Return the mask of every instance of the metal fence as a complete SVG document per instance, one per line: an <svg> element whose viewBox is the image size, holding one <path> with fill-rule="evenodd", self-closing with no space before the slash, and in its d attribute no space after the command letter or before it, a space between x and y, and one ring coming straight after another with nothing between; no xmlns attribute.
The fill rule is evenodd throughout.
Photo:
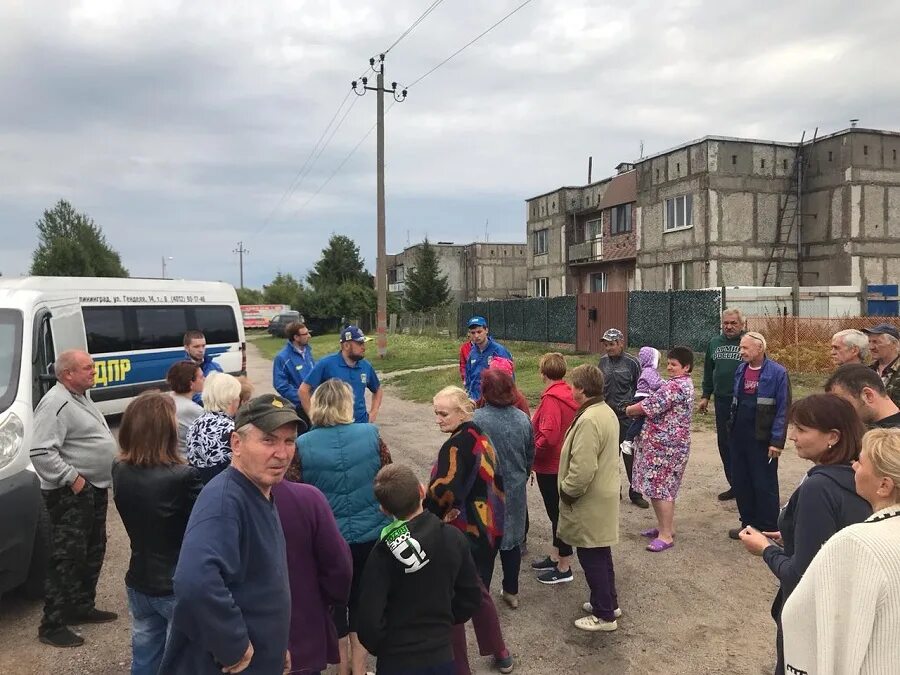
<svg viewBox="0 0 900 675"><path fill-rule="evenodd" d="M449 306L431 312L390 314L388 328L391 333L398 333L418 335L457 336L458 308L455 306Z"/></svg>
<svg viewBox="0 0 900 675"><path fill-rule="evenodd" d="M540 342L575 344L576 338L576 296L561 296L553 298L537 298L460 303L457 317L457 331L460 336L466 333L466 323L472 316L479 315L486 318L493 338Z"/></svg>

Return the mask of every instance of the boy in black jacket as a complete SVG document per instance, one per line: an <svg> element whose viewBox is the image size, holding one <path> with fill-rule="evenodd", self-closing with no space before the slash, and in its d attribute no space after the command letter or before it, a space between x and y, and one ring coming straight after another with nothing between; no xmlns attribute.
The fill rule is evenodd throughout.
<svg viewBox="0 0 900 675"><path fill-rule="evenodd" d="M422 509L424 489L410 468L402 465L391 464L381 469L375 478L374 491L383 511L396 520L384 529L365 566L361 584L357 635L365 648L377 658L378 675L453 675L454 669L451 629L453 625L467 621L480 604L481 596L477 574L465 537L459 530Z"/></svg>

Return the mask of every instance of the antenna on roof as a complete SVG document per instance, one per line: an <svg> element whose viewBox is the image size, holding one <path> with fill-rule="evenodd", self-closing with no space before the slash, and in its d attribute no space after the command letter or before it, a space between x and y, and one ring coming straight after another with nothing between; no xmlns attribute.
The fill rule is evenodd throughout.
<svg viewBox="0 0 900 675"><path fill-rule="evenodd" d="M852 128L856 128L858 124L859 120L858 118L854 118L850 119L850 127Z"/></svg>
<svg viewBox="0 0 900 675"><path fill-rule="evenodd" d="M485 242L489 242L489 233L488 231L489 221L490 220L486 219L485 224Z"/></svg>
<svg viewBox="0 0 900 675"><path fill-rule="evenodd" d="M639 157L641 160L644 156L644 142L642 139L640 142L640 153Z"/></svg>

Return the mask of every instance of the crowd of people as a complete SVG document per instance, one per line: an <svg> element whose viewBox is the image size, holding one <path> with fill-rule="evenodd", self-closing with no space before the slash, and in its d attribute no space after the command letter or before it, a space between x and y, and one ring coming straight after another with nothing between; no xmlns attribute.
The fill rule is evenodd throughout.
<svg viewBox="0 0 900 675"><path fill-rule="evenodd" d="M471 621L480 653L506 674L515 668L490 590L498 557L501 571L500 598L512 611L520 608L519 581L530 519L527 504L528 481L536 482L553 535L545 554L525 564L544 585L572 582L575 553L590 593L574 626L588 632L617 630L621 615L611 548L619 541L622 461L631 505L654 512L656 524L641 531L648 553L663 553L676 546L675 505L690 457L692 417L714 405L717 443L728 488L717 499L735 500L740 523L727 534L763 560L781 584L771 609L776 625L776 673L894 673L900 651L900 407L900 335L892 324L836 333L831 346L835 369L821 392L793 402L788 369L769 357L765 335L747 330L740 310L726 309L721 332L706 348L700 404L695 404L693 351L676 345L665 354L666 379L660 376L661 352L647 345L633 358L619 329L606 330L600 363L569 368L562 353L545 353L537 366L545 387L533 415L517 384L514 354L491 337L485 318L472 317L459 357L460 386L445 387L432 398L434 421L446 437L423 484L410 467L395 463L376 425L384 393L374 368L365 358L367 337L356 325L341 329L339 350L316 361L304 323L287 326L287 342L272 364L275 393L253 397L248 381L220 371L197 330L184 335L185 357L168 371L169 392L145 391L128 404L116 440L87 393L93 384L93 359L82 351L63 352L54 366L58 382L38 404L31 456L53 529L40 641L58 647L77 647L85 641L71 626L114 621L118 615L95 607L96 587L104 557L109 487L130 540L131 556L124 582L131 625L132 673L319 673L336 663L340 675L365 675L372 654L380 675L461 675L470 674L465 625ZM779 501L778 466L787 440L812 467L784 506Z"/></svg>

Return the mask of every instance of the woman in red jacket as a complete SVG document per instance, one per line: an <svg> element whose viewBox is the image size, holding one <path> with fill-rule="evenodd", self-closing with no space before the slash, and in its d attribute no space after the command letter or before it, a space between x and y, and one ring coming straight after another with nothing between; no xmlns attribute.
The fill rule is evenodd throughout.
<svg viewBox="0 0 900 675"><path fill-rule="evenodd" d="M567 368L564 356L559 353L544 354L539 363L539 372L546 386L532 420L534 432L535 454L533 469L552 526L553 540L552 554L531 563L533 569L543 572L538 578L542 583L551 584L562 583L573 579L570 569L572 547L557 538L557 526L559 514L559 498L557 478L561 448L565 434L575 416L578 406L574 401L570 387L564 380Z"/></svg>

